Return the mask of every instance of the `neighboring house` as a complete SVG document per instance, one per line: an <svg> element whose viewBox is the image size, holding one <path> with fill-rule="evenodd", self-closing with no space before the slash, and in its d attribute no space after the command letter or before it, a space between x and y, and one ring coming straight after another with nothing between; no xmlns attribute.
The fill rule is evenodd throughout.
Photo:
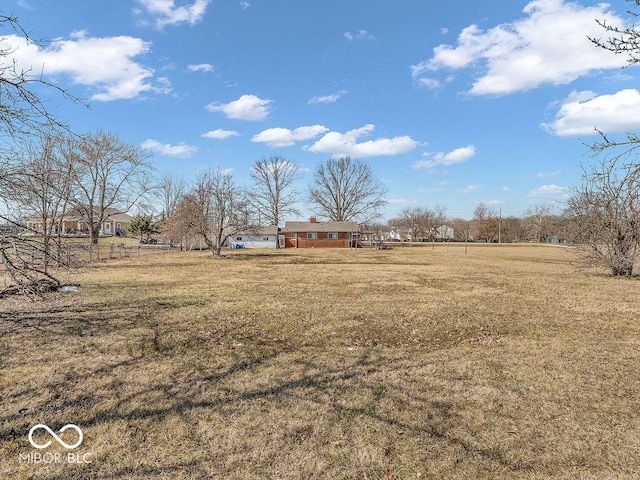
<svg viewBox="0 0 640 480"><path fill-rule="evenodd" d="M284 237L284 248L336 248L359 247L360 241L360 237L359 226L357 222L320 222L313 216L308 222L300 221L287 221L281 231L281 236Z"/></svg>
<svg viewBox="0 0 640 480"><path fill-rule="evenodd" d="M80 209L75 208L63 215L59 216L52 220L53 224L52 232L56 234L59 232L65 235L89 235L89 225ZM106 209L107 216L100 226L100 235L111 236L121 236L126 237L128 234L128 228L132 220L131 216L116 209L112 208ZM42 221L36 213L26 219L27 228L34 232L42 233L44 231Z"/></svg>
<svg viewBox="0 0 640 480"><path fill-rule="evenodd" d="M434 230L432 234L435 240L446 241L455 239L455 233L453 228L446 225L442 225Z"/></svg>
<svg viewBox="0 0 640 480"><path fill-rule="evenodd" d="M403 228L399 228L397 229L392 229L388 231L385 235L385 240L390 241L411 241L411 236L408 230Z"/></svg>
<svg viewBox="0 0 640 480"><path fill-rule="evenodd" d="M262 227L253 232L241 232L230 237L227 241L227 246L232 249L241 248L262 248L273 249L277 248L279 227L275 226L268 226Z"/></svg>

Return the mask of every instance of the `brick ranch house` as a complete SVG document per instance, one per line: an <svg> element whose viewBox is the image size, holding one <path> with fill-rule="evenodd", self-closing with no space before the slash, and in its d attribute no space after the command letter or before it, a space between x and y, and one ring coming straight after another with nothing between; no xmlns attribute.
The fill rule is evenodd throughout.
<svg viewBox="0 0 640 480"><path fill-rule="evenodd" d="M280 244L286 248L337 248L360 247L360 230L357 222L322 222L313 217L308 222L302 221L287 221L281 230L280 235Z"/></svg>

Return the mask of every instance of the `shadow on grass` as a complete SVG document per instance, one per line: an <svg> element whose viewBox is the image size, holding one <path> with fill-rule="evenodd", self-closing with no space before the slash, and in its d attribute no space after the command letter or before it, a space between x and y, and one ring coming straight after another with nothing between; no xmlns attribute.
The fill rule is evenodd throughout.
<svg viewBox="0 0 640 480"><path fill-rule="evenodd" d="M45 479L101 478L110 479L168 476L175 478L210 478L215 472L223 478L242 478L242 472L264 467L254 453L266 448L273 462L301 449L309 448L308 456L322 456L359 478L364 475L349 463L360 447L341 445L337 454L325 446L335 427L376 448L392 451L390 445L431 443L447 451L466 452L465 462L481 460L498 471L511 465L508 451L468 440L475 427L466 424L461 411L470 407L448 397L446 387L428 388L423 375L435 362L428 349L420 352L365 348L356 351L320 346L303 346L299 339L288 336L285 340L267 341L255 332L243 332L243 346L227 343L237 325L232 323L221 333L203 340L190 324L184 327L183 337L176 338L176 330L160 330L157 317L171 312L174 306L149 298L113 308L109 303L71 303L55 306L36 306L13 312L0 312L0 340L0 374L11 375L13 384L5 383L0 396L0 452L5 444L9 464L17 463L17 452L30 452L27 436L32 425L43 422L56 429L67 423L77 423L84 431L86 448L124 438L124 446L102 452L99 460L81 470L67 470L50 475L46 470L35 468L24 478ZM120 457L139 455L136 467L120 467ZM221 437L235 429L243 432L236 442ZM182 432L166 439L163 430L167 425ZM309 467L297 465L310 478L322 478ZM210 430L220 430L210 438L201 431L203 421ZM186 450L172 455L174 440ZM378 466L372 467L365 475L375 476ZM232 445L220 451L218 445L226 441ZM383 463L386 453L372 463ZM440 380L450 386L451 378ZM236 477L229 473L240 468Z"/></svg>
<svg viewBox="0 0 640 480"><path fill-rule="evenodd" d="M137 371L146 371L156 362L165 364L181 361L179 354L173 358L156 354L136 357L65 376L63 381L46 381L2 398L4 406L23 402L43 391L57 392L53 399L42 401L28 411L0 416L0 444L13 441L28 449L25 440L32 425L43 421L60 426L72 420L83 428L86 439L97 438L92 429L110 430L112 436L122 434L123 425L142 425L152 430L142 433L159 439L158 429L170 418L179 418L190 433L178 441L188 443L194 451L213 450L211 439L201 438L196 425L211 415L233 422L233 418L241 417L257 424L257 436L268 443L267 433L277 426L271 424L273 414L283 430L289 418L301 415L295 405L308 405L302 409L307 413L317 412L320 424L335 422L345 429L357 431L365 425L382 432L382 436L369 439L373 443L432 440L446 449L467 452L468 460L480 458L498 470L510 466L509 454L499 449L479 447L459 434L465 427L458 410L460 405L442 398L442 392L423 392L398 380L407 369L421 369L430 365L428 357L419 364L411 356L387 358L376 350L362 350L357 355L332 352L337 358L329 359L326 354L282 349L252 353L220 367L194 374L185 373L178 365L172 372L137 385L134 379ZM210 463L224 465L224 458L212 453L207 460L177 455L174 459L156 454L161 460L140 461L139 467L118 468L118 455L131 453L127 451L105 456L87 468L85 477L78 477L77 472L65 471L50 477L35 469L31 478L53 479L92 478L116 479L125 478L141 478L170 475L174 478L208 478L216 467ZM324 443L322 432L315 433L313 423L295 428L283 441L292 449L309 437L321 447ZM128 448L140 455L153 457L153 448L148 452L132 440ZM114 381L108 388L102 385L106 378ZM345 455L352 447L344 446Z"/></svg>

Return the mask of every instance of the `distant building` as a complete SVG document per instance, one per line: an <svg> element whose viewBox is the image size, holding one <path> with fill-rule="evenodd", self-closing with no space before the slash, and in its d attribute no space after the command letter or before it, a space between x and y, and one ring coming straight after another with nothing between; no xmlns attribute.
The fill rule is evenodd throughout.
<svg viewBox="0 0 640 480"><path fill-rule="evenodd" d="M433 237L437 240L446 241L455 239L455 232L453 228L446 225L442 225L434 230Z"/></svg>
<svg viewBox="0 0 640 480"><path fill-rule="evenodd" d="M337 248L360 247L360 229L357 222L322 222L313 217L308 222L300 221L287 221L281 231L284 248Z"/></svg>
<svg viewBox="0 0 640 480"><path fill-rule="evenodd" d="M240 232L228 238L227 242L227 246L232 249L245 248L255 249L260 248L273 249L277 248L279 228L276 226L265 226L251 232Z"/></svg>
<svg viewBox="0 0 640 480"><path fill-rule="evenodd" d="M88 235L90 230L89 225L81 209L77 208L71 210L63 215L59 215L51 220L51 231L56 234L60 233L64 235ZM131 216L114 208L107 208L105 212L108 215L100 225L99 234L106 236L121 236L126 237L128 234L128 228L132 220ZM43 222L37 213L25 219L26 226L31 232L38 233L44 233Z"/></svg>

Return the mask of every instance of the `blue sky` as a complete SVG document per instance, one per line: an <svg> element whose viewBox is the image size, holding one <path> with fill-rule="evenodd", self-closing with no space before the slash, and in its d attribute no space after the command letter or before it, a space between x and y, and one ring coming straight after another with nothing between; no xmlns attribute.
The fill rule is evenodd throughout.
<svg viewBox="0 0 640 480"><path fill-rule="evenodd" d="M77 132L101 128L152 151L156 170L190 178L209 166L230 169L239 185L248 184L250 166L257 160L277 154L301 165L300 190L310 183L316 166L331 156L348 155L365 160L388 189L386 219L407 207L445 205L449 215L470 218L477 202L484 202L507 215L520 215L534 204L562 205L571 187L580 183L581 165L592 162L585 144L595 141L594 126L612 135L640 129L640 101L636 68L621 69L626 59L596 48L586 36L604 37L596 18L618 26L628 20L626 1L498 0L452 2L369 0L246 0L18 0L3 3L3 14L16 15L33 38L49 40L42 45L25 45L10 32L3 32L0 47L11 45L19 65L38 71L91 104L89 109L52 97L47 105ZM302 218L311 214L301 201Z"/></svg>

